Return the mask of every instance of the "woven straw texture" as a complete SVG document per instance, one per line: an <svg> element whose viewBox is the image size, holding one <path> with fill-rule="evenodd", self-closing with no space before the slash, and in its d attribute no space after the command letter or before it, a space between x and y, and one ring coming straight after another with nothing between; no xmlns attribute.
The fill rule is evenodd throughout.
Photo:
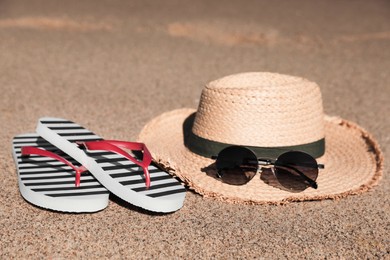
<svg viewBox="0 0 390 260"><path fill-rule="evenodd" d="M139 140L146 143L157 163L182 180L188 187L205 196L235 203L254 204L279 204L294 201L333 199L363 192L376 185L382 176L383 166L383 156L378 144L369 133L354 123L335 117L330 117L323 114L321 96L317 85L306 80L294 77L262 73L261 75L247 74L244 91L245 95L238 97L237 90L242 91L243 80L237 83L227 77L210 83L203 91L198 110L190 109L180 109L165 113L152 120L144 127L139 136ZM317 181L318 189L308 188L292 192L281 187L272 175L264 171L256 176L246 185L236 186L226 184L217 179L213 160L194 154L184 146L184 132L189 131L182 123L195 116L192 131L203 137L228 143L241 144L278 146L300 144L316 140L325 136L326 144L326 154L317 160L325 165L325 169L320 170ZM254 111L267 111L262 115L268 120L258 120L258 116L248 119L252 115L249 111L256 107L260 108ZM226 124L235 124L239 126L232 132L224 131ZM274 84L267 84L260 78L264 76ZM260 85L253 85L253 79L260 80ZM250 97L259 102L253 106ZM284 119L289 123L282 125ZM241 135L236 129L242 129ZM244 141L253 138L253 142ZM231 112L232 108L239 113ZM315 122L311 126L310 121ZM280 128L278 124L285 126ZM256 127L251 126L252 122Z"/></svg>
<svg viewBox="0 0 390 260"><path fill-rule="evenodd" d="M317 84L302 78L274 73L262 73L253 72L231 75L210 83L203 89L193 129L194 133L206 139L232 144L259 146L288 146L314 142L324 137L323 120L323 111L320 91Z"/></svg>

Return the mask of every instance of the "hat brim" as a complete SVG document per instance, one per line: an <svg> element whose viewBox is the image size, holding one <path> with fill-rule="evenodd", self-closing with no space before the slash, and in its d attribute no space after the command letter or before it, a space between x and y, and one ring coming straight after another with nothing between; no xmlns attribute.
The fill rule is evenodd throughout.
<svg viewBox="0 0 390 260"><path fill-rule="evenodd" d="M288 190L279 184L273 175L265 171L259 174L246 184L241 186L236 186L223 183L216 176L213 159L206 158L193 153L184 146L184 136L189 127L188 121L197 111L193 109L178 109L163 114L151 120L142 130L138 139L147 145L155 161L165 169L182 180L189 188L202 195L233 203L254 204L279 204L294 201L317 200L339 198L354 194L365 192L378 183L382 176L383 168L383 155L376 140L364 129L352 122L335 117L324 116L326 150L325 155L318 159L319 163L325 164L325 169L321 169L317 179L318 189L304 187L300 189Z"/></svg>

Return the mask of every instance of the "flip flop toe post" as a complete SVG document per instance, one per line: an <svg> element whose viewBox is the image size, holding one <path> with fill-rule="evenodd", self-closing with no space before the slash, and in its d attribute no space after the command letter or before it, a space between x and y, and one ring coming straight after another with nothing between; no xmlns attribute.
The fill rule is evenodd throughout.
<svg viewBox="0 0 390 260"><path fill-rule="evenodd" d="M17 169L19 189L23 197L29 202L37 206L56 211L80 213L85 212L94 212L99 211L107 207L109 192L87 171L80 165L60 150L36 134L24 134L14 137L13 142L13 155ZM75 173L79 170L79 174Z"/></svg>
<svg viewBox="0 0 390 260"><path fill-rule="evenodd" d="M151 156L145 145L141 143L128 142L112 140L105 140L83 127L73 122L64 119L43 117L38 121L37 132L39 134L48 141L62 150L88 169L101 184L118 197L136 206L155 212L172 212L182 208L186 191L182 184L168 173L161 170L153 165Z"/></svg>

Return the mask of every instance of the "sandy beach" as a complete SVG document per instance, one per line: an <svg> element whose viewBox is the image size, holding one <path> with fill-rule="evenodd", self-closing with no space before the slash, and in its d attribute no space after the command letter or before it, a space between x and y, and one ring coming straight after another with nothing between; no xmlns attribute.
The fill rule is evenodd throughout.
<svg viewBox="0 0 390 260"><path fill-rule="evenodd" d="M6 1L0 1L0 167L1 171L0 202L0 259L99 259L103 258L158 259L390 259L390 183L388 166L390 146L390 3L386 1L233 1L133 1L74 1ZM383 176L378 185L364 193L340 199L289 203L284 205L239 205L206 198L188 189L183 208L172 214L155 214L140 209L111 196L107 209L93 214L67 214L42 209L29 203L20 195L11 144L15 135L34 132L38 118L45 116L65 118L79 123L105 138L134 141L145 124L160 113L180 108L197 108L202 88L209 82L230 74L250 71L267 71L303 77L318 83L321 89L325 113L352 121L369 131L379 143L385 158Z"/></svg>

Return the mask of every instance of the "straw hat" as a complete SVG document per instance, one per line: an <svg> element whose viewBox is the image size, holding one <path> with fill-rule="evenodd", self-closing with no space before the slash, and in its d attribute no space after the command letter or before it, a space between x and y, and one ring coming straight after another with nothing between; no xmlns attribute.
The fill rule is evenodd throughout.
<svg viewBox="0 0 390 260"><path fill-rule="evenodd" d="M253 72L232 75L211 82L203 89L198 109L180 109L165 113L152 120L144 127L139 136L139 140L146 143L157 163L167 170L181 179L188 187L205 196L235 203L254 204L261 204L265 203L276 204L292 201L317 200L344 197L348 195L362 193L378 183L382 175L383 167L383 156L378 144L370 134L356 124L343 119L324 115L320 90L317 84L303 78L273 73ZM321 163L325 165L325 169L321 169L317 179L318 189L304 188L291 191L283 188L269 171L265 170L257 174L248 184L236 186L223 183L216 177L215 160L211 159L211 155L217 155L222 148L231 145L243 145L255 149L258 156L275 158L284 151L301 150L311 154Z"/></svg>

